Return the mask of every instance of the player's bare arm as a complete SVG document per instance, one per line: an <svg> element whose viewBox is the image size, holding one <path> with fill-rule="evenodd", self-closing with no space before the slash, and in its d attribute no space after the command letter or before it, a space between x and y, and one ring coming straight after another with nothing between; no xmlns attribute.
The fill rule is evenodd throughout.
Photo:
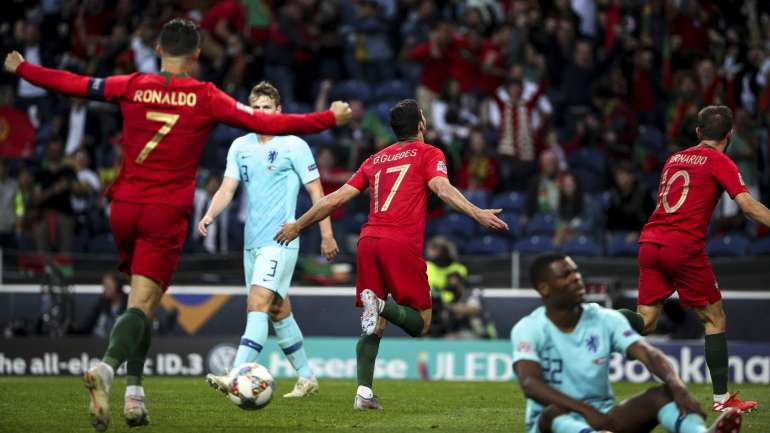
<svg viewBox="0 0 770 433"><path fill-rule="evenodd" d="M614 430L612 418L586 403L572 398L550 386L544 378L541 366L536 361L520 360L514 364L514 369L520 386L526 397L536 401L546 407L553 405L563 409L567 412L575 412L581 414L595 430Z"/></svg>
<svg viewBox="0 0 770 433"><path fill-rule="evenodd" d="M359 194L359 190L347 184L345 184L334 192L325 196L312 205L313 206L295 222L284 224L281 229L274 238L280 245L286 245L298 236L300 232L314 223L329 216L334 210L343 205Z"/></svg>
<svg viewBox="0 0 770 433"><path fill-rule="evenodd" d="M198 225L198 231L203 237L207 236L207 228L216 218L231 202L240 182L236 179L225 176L221 185L213 197L209 208L204 215Z"/></svg>
<svg viewBox="0 0 770 433"><path fill-rule="evenodd" d="M457 211L467 215L486 228L493 231L508 231L508 225L496 216L503 209L480 209L467 200L446 178L438 176L430 180L428 184L431 190L444 202Z"/></svg>
<svg viewBox="0 0 770 433"><path fill-rule="evenodd" d="M334 237L331 221L330 217L325 217L319 223L321 235L321 254L328 260L333 260L338 253L338 246ZM317 179L304 185L310 196L312 203L315 204L323 198L323 189L320 179Z"/></svg>
<svg viewBox="0 0 770 433"><path fill-rule="evenodd" d="M628 354L641 362L654 374L663 381L671 393L673 399L683 416L690 412L699 413L705 420L706 416L700 405L687 390L685 385L678 376L665 356L659 349L653 347L643 340L641 340L629 346L627 350Z"/></svg>
<svg viewBox="0 0 770 433"><path fill-rule="evenodd" d="M743 192L735 195L735 201L741 209L745 215L753 220L770 228L770 209L760 202L752 197L750 193Z"/></svg>

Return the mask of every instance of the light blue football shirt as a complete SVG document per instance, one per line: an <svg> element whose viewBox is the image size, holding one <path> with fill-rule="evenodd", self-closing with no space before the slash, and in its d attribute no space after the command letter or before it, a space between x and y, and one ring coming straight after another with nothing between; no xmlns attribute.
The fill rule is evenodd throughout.
<svg viewBox="0 0 770 433"><path fill-rule="evenodd" d="M283 223L295 221L296 204L300 186L320 178L311 149L305 141L295 136L275 136L265 144L259 143L257 134L251 133L235 139L228 152L225 176L239 180L247 196L248 209L244 237L244 249L249 250L277 244L273 239ZM299 237L290 243L287 248L299 248Z"/></svg>
<svg viewBox="0 0 770 433"><path fill-rule="evenodd" d="M584 401L603 411L607 410L614 404L614 397L609 379L609 359L612 352L617 352L625 355L628 347L643 338L632 330L627 320L617 311L605 308L594 303L582 304L583 312L573 332L565 333L558 329L546 315L545 307L541 306L520 320L512 329L511 336L513 347L513 363L526 359L541 364L544 377L550 386L575 399ZM527 431L533 431L543 406L533 400L527 399L526 422Z"/></svg>

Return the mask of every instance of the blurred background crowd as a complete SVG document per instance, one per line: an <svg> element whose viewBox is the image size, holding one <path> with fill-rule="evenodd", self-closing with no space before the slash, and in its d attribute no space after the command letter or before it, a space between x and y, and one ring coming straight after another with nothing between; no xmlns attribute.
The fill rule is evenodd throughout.
<svg viewBox="0 0 770 433"><path fill-rule="evenodd" d="M635 256L637 235L655 205L660 169L670 153L698 143L694 131L698 109L709 104L725 104L734 110L735 130L729 150L752 194L767 203L770 198L770 158L767 129L770 122L770 3L753 0L443 0L51 0L31 1L5 0L0 18L0 51L18 50L31 62L96 76L160 71L154 48L159 28L172 17L185 16L198 22L204 35L198 78L213 82L243 102L253 85L264 79L279 87L283 112L305 112L325 109L333 98L349 100L355 116L348 126L305 138L313 148L327 193L339 187L365 158L394 141L387 119L389 108L400 98L417 97L429 122L426 141L441 148L447 156L451 179L477 205L502 208L512 231L505 235L483 234L466 219L432 202L427 235L441 235L465 254L529 253L558 248L573 254L593 256ZM30 253L51 253L65 266L72 253L113 253L108 223L109 203L104 194L121 166L121 120L117 106L55 95L5 73L0 78L0 247ZM712 255L770 254L769 234L746 220L730 200L723 200L713 221L708 249ZM192 221L197 222L220 183L228 146L242 132L222 125L214 131L203 155ZM202 240L192 230L187 250L207 254L240 254L246 205L236 202ZM354 251L356 232L366 217L367 197L333 214L335 232L344 253ZM316 253L319 247L312 233L303 241L303 250ZM299 208L309 207L309 198L302 196Z"/></svg>

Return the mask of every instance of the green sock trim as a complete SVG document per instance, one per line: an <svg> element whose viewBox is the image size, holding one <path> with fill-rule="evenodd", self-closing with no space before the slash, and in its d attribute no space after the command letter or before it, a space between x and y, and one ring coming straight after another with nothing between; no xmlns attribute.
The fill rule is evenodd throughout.
<svg viewBox="0 0 770 433"><path fill-rule="evenodd" d="M141 386L143 378L143 374L146 357L150 347L152 338L152 322L148 321L145 321L145 327L143 335L133 354L127 359L127 377L128 385L136 385Z"/></svg>
<svg viewBox="0 0 770 433"><path fill-rule="evenodd" d="M358 385L372 388L375 363L379 348L380 340L380 336L374 335L364 335L359 338L356 348L357 370L357 375Z"/></svg>
<svg viewBox="0 0 770 433"><path fill-rule="evenodd" d="M727 339L725 333L705 335L705 356L712 380L713 394L724 394L728 392L728 371L729 363L728 356Z"/></svg>
<svg viewBox="0 0 770 433"><path fill-rule="evenodd" d="M638 312L632 311L628 309L621 309L616 310L626 318L630 325L637 333L642 334L644 327L644 321L642 317Z"/></svg>
<svg viewBox="0 0 770 433"><path fill-rule="evenodd" d="M115 370L135 352L143 337L147 320L145 315L140 309L134 308L129 308L119 317L110 333L108 347L102 359Z"/></svg>
<svg viewBox="0 0 770 433"><path fill-rule="evenodd" d="M415 309L397 304L391 300L386 302L386 303L380 315L392 323L400 327L408 334L413 337L417 337L421 335L424 327L424 322L419 312Z"/></svg>

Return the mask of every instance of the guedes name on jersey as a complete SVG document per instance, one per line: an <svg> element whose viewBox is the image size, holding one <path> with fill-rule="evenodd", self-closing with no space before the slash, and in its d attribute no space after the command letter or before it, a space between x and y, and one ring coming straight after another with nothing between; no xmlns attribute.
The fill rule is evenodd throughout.
<svg viewBox="0 0 770 433"><path fill-rule="evenodd" d="M413 157L417 155L417 150L413 149L412 149L398 153L390 155L380 155L374 157L372 163L375 164L388 162L395 161L409 157Z"/></svg>

